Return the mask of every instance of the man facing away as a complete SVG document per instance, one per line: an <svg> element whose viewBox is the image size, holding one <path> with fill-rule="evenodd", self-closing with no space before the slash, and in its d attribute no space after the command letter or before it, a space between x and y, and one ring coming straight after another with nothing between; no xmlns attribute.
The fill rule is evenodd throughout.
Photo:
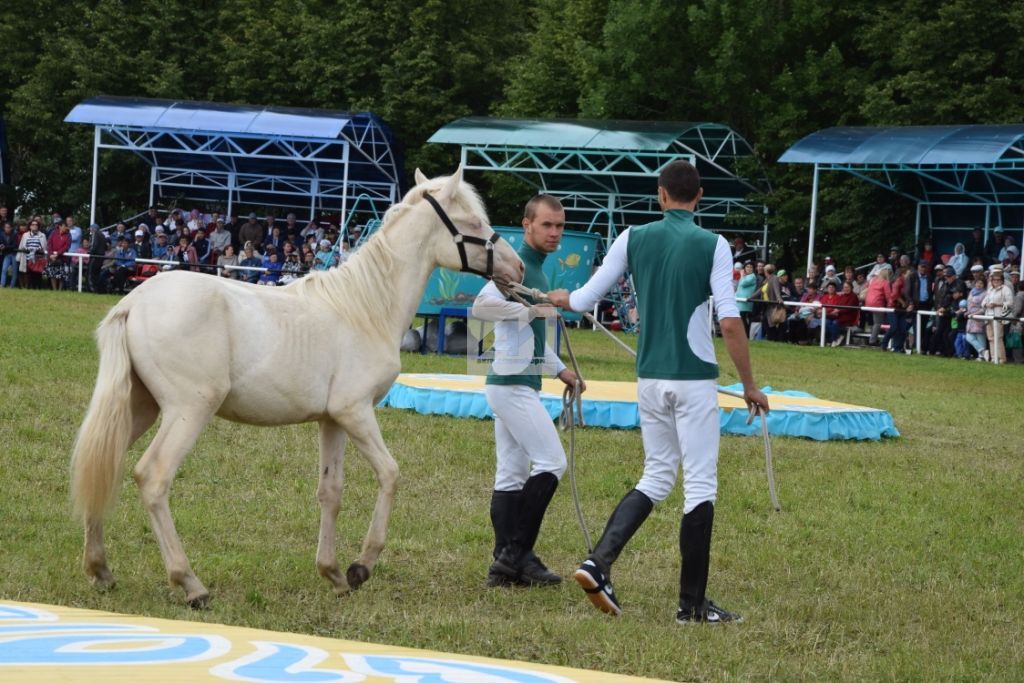
<svg viewBox="0 0 1024 683"><path fill-rule="evenodd" d="M717 464L720 434L716 380L718 373L709 320L708 299L712 294L726 346L740 376L747 407L769 410L767 397L756 388L750 364L747 343L731 283L731 252L725 239L695 225L693 213L703 194L697 169L686 161L674 161L664 168L658 179L658 197L664 219L622 232L610 248L601 267L584 286L570 294L565 289L547 293L553 305L578 311L590 310L628 269L635 282L641 325L637 357L638 399L645 459L643 475L635 488L624 496L612 514L595 549L573 575L594 605L615 616L622 612L609 578L611 566L658 502L666 499L675 484L681 466L683 471L684 506L679 538L682 560L677 623L714 623L742 621L740 616L714 605L706 596L714 509L717 491Z"/></svg>
<svg viewBox="0 0 1024 683"><path fill-rule="evenodd" d="M571 388L578 381L576 374L565 366L546 342L546 319L556 317L557 311L551 306L530 302L529 306L506 299L492 281L477 296L472 311L474 317L495 323L495 357L486 381L486 399L493 413L497 459L495 481L490 510L495 537L494 560L488 572L488 586L523 585L552 585L560 583L561 577L548 569L533 551L545 513L566 467L566 456L555 426L540 401L541 372L550 372ZM526 204L523 221L523 243L518 253L525 266L523 285L542 291L548 289L549 283L542 269L546 256L558 249L565 225L565 213L558 199L549 195L537 195Z"/></svg>

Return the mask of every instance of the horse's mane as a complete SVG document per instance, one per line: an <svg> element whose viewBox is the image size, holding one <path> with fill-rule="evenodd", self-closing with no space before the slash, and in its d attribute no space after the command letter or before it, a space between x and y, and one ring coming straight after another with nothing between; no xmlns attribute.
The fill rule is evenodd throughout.
<svg viewBox="0 0 1024 683"><path fill-rule="evenodd" d="M439 189L448 178L441 177L429 180L411 189L400 202L389 208L384 216L380 229L342 265L326 271L314 271L289 286L298 290L300 296L311 299L313 303L327 303L341 316L366 332L383 340L391 341L390 316L398 312L395 306L396 293L392 276L396 254L392 245L393 234L401 218L410 209L422 202L424 194ZM486 218L486 211L482 201L472 187L461 182L453 202L473 214Z"/></svg>

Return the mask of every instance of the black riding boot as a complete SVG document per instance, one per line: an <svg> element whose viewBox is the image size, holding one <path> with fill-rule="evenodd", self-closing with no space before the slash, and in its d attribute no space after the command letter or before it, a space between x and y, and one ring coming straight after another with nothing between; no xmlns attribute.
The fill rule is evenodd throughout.
<svg viewBox="0 0 1024 683"><path fill-rule="evenodd" d="M701 609L704 603L709 570L710 550L714 512L714 505L709 501L705 501L683 516L681 525L679 542L682 559L682 565L680 577L680 596L679 605L681 610L690 610Z"/></svg>
<svg viewBox="0 0 1024 683"><path fill-rule="evenodd" d="M528 585L552 585L560 582L562 578L548 570L532 551L534 547L544 515L558 485L558 479L553 473L542 473L531 477L527 480L521 493L519 515L511 543L501 550L491 567L491 571L498 573L511 580Z"/></svg>
<svg viewBox="0 0 1024 683"><path fill-rule="evenodd" d="M611 565L618 557L627 543L648 517L654 505L650 498L637 489L633 489L623 497L609 519L602 535L590 558L605 575L609 575Z"/></svg>
<svg viewBox="0 0 1024 683"><path fill-rule="evenodd" d="M495 544L492 556L496 560L501 552L510 545L518 522L521 498L521 491L496 491L492 492L490 511L490 515L495 537ZM488 572L486 584L491 587L497 586L510 585L515 581L496 570L493 563Z"/></svg>

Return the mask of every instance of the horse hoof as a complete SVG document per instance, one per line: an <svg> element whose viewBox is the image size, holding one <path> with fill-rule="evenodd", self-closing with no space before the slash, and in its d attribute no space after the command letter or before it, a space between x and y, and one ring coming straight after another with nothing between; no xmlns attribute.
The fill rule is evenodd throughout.
<svg viewBox="0 0 1024 683"><path fill-rule="evenodd" d="M349 592L349 587L345 578L336 565L326 565L318 566L318 573L330 582L335 593L340 595Z"/></svg>
<svg viewBox="0 0 1024 683"><path fill-rule="evenodd" d="M111 571L105 567L94 570L90 576L90 580L94 588L102 592L108 591L116 585L116 581Z"/></svg>
<svg viewBox="0 0 1024 683"><path fill-rule="evenodd" d="M370 573L369 569L360 563L353 563L348 567L346 574L347 582L352 590L359 588L365 581L369 579Z"/></svg>
<svg viewBox="0 0 1024 683"><path fill-rule="evenodd" d="M204 610L209 607L210 599L209 593L202 593L195 596L186 598L188 607L194 610Z"/></svg>

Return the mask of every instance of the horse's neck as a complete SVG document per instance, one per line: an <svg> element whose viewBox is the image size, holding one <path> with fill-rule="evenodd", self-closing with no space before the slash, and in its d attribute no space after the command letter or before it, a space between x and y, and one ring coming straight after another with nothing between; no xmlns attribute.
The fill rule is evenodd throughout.
<svg viewBox="0 0 1024 683"><path fill-rule="evenodd" d="M343 278L340 287L355 286L359 293L348 291L361 303L347 311L350 315L373 316L374 323L370 327L382 341L397 349L416 312L434 263L428 254L432 252L428 245L429 225L412 224L394 225L384 234L380 234L350 256L347 264L331 271L330 277ZM416 220L410 214L396 219L405 221Z"/></svg>
<svg viewBox="0 0 1024 683"><path fill-rule="evenodd" d="M393 313L391 320L393 324L393 338L399 342L411 323L417 311L430 275L435 267L432 259L425 258L423 253L424 245L420 240L409 239L404 241L394 240L391 245L395 254L392 269L392 279L395 288L392 294Z"/></svg>

